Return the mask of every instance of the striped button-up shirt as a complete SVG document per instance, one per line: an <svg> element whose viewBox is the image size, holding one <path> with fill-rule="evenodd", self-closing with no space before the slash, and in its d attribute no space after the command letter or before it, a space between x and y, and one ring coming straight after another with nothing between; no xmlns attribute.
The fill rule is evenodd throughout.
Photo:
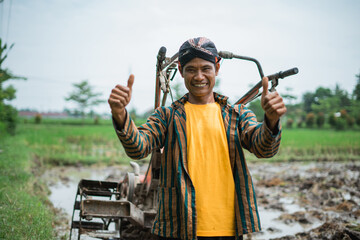
<svg viewBox="0 0 360 240"><path fill-rule="evenodd" d="M152 232L160 236L190 240L197 239L196 232L196 213L195 190L188 172L187 155L186 118L184 104L188 99L188 94L168 107L158 107L143 126L136 127L128 113L123 129L116 129L117 134L128 156L134 159L140 159L145 157L157 148L163 148L161 160L158 194L158 206L157 215L153 224ZM250 151L260 158L266 158L274 156L277 152L280 144L281 134L281 128L279 124L277 134L274 135L265 123L258 123L252 111L248 109L243 105L231 105L227 103L227 97L214 93L215 101L220 104L228 143L230 160L235 186L235 209L236 235L240 236L244 234L261 230L256 198L251 176L244 157L243 149Z"/></svg>

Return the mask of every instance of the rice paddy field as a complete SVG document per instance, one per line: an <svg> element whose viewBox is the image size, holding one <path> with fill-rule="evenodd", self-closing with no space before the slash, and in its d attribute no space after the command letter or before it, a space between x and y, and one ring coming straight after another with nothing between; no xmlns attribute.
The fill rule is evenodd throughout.
<svg viewBox="0 0 360 240"><path fill-rule="evenodd" d="M24 124L20 125L18 130L20 134L24 135L27 144L32 150L35 157L41 160L41 162L57 165L69 165L78 163L89 164L100 162L111 164L127 163L129 160L117 138L111 122L100 125L77 125L61 124ZM338 131L327 129L283 129L282 134L282 140L279 153L271 159L260 159L260 161L309 161L330 160L360 160L360 131ZM251 153L246 153L248 159L252 161L259 161Z"/></svg>
<svg viewBox="0 0 360 240"><path fill-rule="evenodd" d="M39 124L23 122L18 125L16 136L0 136L0 239L56 239L56 234L53 229L56 222L55 218L56 212L47 198L49 192L45 183L39 180L39 176L47 169L57 166L80 166L96 164L111 165L128 165L130 160L126 155L114 131L111 121L106 121L95 124L91 121L75 123L68 120L59 122L46 121ZM288 129L284 128L282 134L282 141L279 153L271 159L257 159L250 154L246 154L249 161L254 162L266 161L267 163L276 162L303 161L313 162L324 161L347 161L352 162L360 160L360 130L337 131L328 129Z"/></svg>

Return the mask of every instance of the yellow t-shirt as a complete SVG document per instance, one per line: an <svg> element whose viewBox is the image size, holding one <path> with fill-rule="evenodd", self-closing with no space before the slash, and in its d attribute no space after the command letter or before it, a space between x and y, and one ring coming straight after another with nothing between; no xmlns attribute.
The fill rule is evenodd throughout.
<svg viewBox="0 0 360 240"><path fill-rule="evenodd" d="M213 103L202 105L197 105L185 102L186 121L187 151L188 171L195 189L197 218L197 236L235 236L235 187L230 163L227 140L219 103Z"/></svg>

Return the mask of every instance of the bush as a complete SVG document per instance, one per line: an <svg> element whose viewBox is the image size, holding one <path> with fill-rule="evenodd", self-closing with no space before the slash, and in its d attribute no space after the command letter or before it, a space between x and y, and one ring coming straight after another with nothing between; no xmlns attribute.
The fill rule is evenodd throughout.
<svg viewBox="0 0 360 240"><path fill-rule="evenodd" d="M328 119L330 126L336 128L337 120L337 119L334 113L332 113L329 115L329 119Z"/></svg>
<svg viewBox="0 0 360 240"><path fill-rule="evenodd" d="M325 122L325 116L323 112L319 112L316 119L316 123L319 128L322 128Z"/></svg>
<svg viewBox="0 0 360 240"><path fill-rule="evenodd" d="M357 115L357 117L355 119L357 125L360 126L360 115Z"/></svg>
<svg viewBox="0 0 360 240"><path fill-rule="evenodd" d="M34 118L34 120L36 124L40 124L42 120L42 115L38 113L37 113Z"/></svg>
<svg viewBox="0 0 360 240"><path fill-rule="evenodd" d="M343 110L340 110L340 114L341 118L346 119L348 116L348 114L346 110L345 109L341 109Z"/></svg>
<svg viewBox="0 0 360 240"><path fill-rule="evenodd" d="M3 126L4 126L6 131L12 135L14 135L16 130L17 116L17 110L13 107L11 105L7 105L3 104L1 108L2 112L0 116L0 122L3 122Z"/></svg>
<svg viewBox="0 0 360 240"><path fill-rule="evenodd" d="M297 127L300 128L302 128L303 122L301 119L297 122Z"/></svg>
<svg viewBox="0 0 360 240"><path fill-rule="evenodd" d="M353 127L355 123L355 118L348 115L346 118L346 122L349 127Z"/></svg>
<svg viewBox="0 0 360 240"><path fill-rule="evenodd" d="M94 121L95 126L96 125L99 125L100 121L99 116L95 116Z"/></svg>
<svg viewBox="0 0 360 240"><path fill-rule="evenodd" d="M6 128L5 123L0 121L0 133L5 133L6 132Z"/></svg>
<svg viewBox="0 0 360 240"><path fill-rule="evenodd" d="M286 122L287 129L288 128L292 128L292 126L294 122L294 120L290 118L288 118Z"/></svg>
<svg viewBox="0 0 360 240"><path fill-rule="evenodd" d="M306 117L306 121L305 119L306 125L307 127L312 128L315 122L315 114L311 112L307 114Z"/></svg>
<svg viewBox="0 0 360 240"><path fill-rule="evenodd" d="M335 129L338 130L344 130L346 126L346 120L343 118L338 118L336 121Z"/></svg>

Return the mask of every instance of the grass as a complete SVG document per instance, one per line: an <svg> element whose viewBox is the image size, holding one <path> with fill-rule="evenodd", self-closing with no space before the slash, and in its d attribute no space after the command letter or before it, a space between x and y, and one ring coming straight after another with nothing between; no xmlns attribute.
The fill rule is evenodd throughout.
<svg viewBox="0 0 360 240"><path fill-rule="evenodd" d="M27 144L41 163L56 165L74 165L78 163L87 164L99 163L114 164L128 163L128 159L116 135L112 125L82 125L78 126L64 125L30 124L24 124L19 126L19 131L25 135Z"/></svg>
<svg viewBox="0 0 360 240"><path fill-rule="evenodd" d="M79 118L68 118L60 119L46 118L42 118L41 120L41 124L52 125L73 125L71 126L77 125L81 126L88 125L92 126L95 125L111 125L112 127L112 119L107 119L97 118L96 120L93 118L83 118L85 119ZM19 117L18 121L21 125L22 123L29 124L35 124L37 119L33 118ZM137 124L141 124L145 122L147 120L142 118L138 118L134 120Z"/></svg>
<svg viewBox="0 0 360 240"><path fill-rule="evenodd" d="M284 129L282 135L282 147L299 148L307 148L305 149L321 147L341 148L345 147L351 149L360 147L360 131L350 131L352 130L343 131L311 129Z"/></svg>
<svg viewBox="0 0 360 240"><path fill-rule="evenodd" d="M53 124L20 124L19 129L26 137L27 143L41 163L55 165L74 165L79 163L84 164L102 163L109 164L127 164L130 160L126 155L122 146L116 136L111 121L101 125L86 124L84 125L69 125L62 122L53 122ZM282 140L280 149L278 155L268 160L273 161L296 161L300 160L304 161L321 160L360 160L360 131L337 131L329 129L308 129L304 128L288 129L284 128L282 134ZM252 160L258 160L255 156L246 152L247 159Z"/></svg>
<svg viewBox="0 0 360 240"><path fill-rule="evenodd" d="M0 156L0 239L47 239L54 239L54 235L52 226L53 216L45 202L47 201L46 190L43 183L39 183L31 170L34 168L29 150L25 145L25 140L23 135L12 137L1 137L0 142L1 151Z"/></svg>
<svg viewBox="0 0 360 240"><path fill-rule="evenodd" d="M350 130L342 131L337 131L329 129L310 129L298 128L296 129L283 129L282 134L282 138L279 152L276 156L270 159L270 161L312 161L335 160L339 161L360 160L360 131L354 131ZM249 154L246 154L248 159L253 160L257 159Z"/></svg>
<svg viewBox="0 0 360 240"><path fill-rule="evenodd" d="M129 159L125 155L124 151L116 135L111 123L96 125L92 124L78 125L71 125L62 123L30 124L19 123L16 136L0 136L0 239L27 239L46 240L55 238L53 226L55 220L53 211L47 197L48 193L45 183L40 182L39 177L46 166L61 165L90 164L99 162L109 164L128 163Z"/></svg>

